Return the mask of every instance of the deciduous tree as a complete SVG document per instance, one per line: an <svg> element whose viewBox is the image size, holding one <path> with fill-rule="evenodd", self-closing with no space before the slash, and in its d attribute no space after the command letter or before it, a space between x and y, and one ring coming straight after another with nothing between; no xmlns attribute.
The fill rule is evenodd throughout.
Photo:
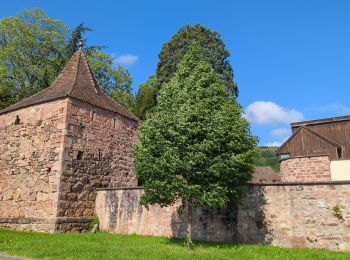
<svg viewBox="0 0 350 260"><path fill-rule="evenodd" d="M139 140L135 147L137 177L143 182L145 191L140 202L145 205L156 204L163 206L173 205L176 201L182 201L189 211L188 217L192 207L201 206L213 206L224 207L229 201L234 202L241 200L244 191L245 183L251 179L256 145L256 138L251 135L248 122L242 116L241 106L234 100L233 101L224 81L220 77L212 67L198 44L192 44L190 50L184 57L171 81L163 86L158 96L158 103L155 109L140 126L138 134Z"/></svg>
<svg viewBox="0 0 350 260"><path fill-rule="evenodd" d="M113 83L113 87L110 93L110 96L116 101L122 105L130 111L133 112L135 103L134 98L132 94L132 88L131 86L132 82L132 78L130 74L127 69L123 68L120 64L117 69L113 71L113 77L114 81Z"/></svg>
<svg viewBox="0 0 350 260"><path fill-rule="evenodd" d="M6 17L0 21L0 90L1 100L6 99L6 101L2 101L2 106L11 104L44 88L55 78L62 67L65 59L64 55L65 42L68 29L62 22L49 18L41 9L32 9L21 12L16 17Z"/></svg>

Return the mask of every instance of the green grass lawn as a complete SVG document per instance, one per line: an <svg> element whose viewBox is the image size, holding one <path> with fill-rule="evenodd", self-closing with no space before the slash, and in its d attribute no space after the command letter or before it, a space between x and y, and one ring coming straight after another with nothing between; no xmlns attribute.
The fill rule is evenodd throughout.
<svg viewBox="0 0 350 260"><path fill-rule="evenodd" d="M322 250L300 249L288 249L270 246L242 245L215 244L195 242L195 251L188 251L185 247L183 241L159 237L152 237L132 235L119 235L100 232L95 234L89 233L82 234L74 233L69 233L49 234L29 232L18 232L0 229L0 252L5 254L28 257L36 259L96 259L100 260L111 259L206 259L303 259L350 259L350 253L333 252Z"/></svg>

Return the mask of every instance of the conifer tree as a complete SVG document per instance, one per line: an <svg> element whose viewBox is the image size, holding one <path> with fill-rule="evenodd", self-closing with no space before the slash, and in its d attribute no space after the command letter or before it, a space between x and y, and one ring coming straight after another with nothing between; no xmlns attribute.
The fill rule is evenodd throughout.
<svg viewBox="0 0 350 260"><path fill-rule="evenodd" d="M234 81L233 69L228 60L230 53L226 48L224 43L221 38L219 33L209 29L200 24L193 25L195 26L187 25L183 26L179 31L175 33L169 41L164 44L160 53L159 54L159 60L157 66L157 90L161 89L162 85L170 81L174 74L176 72L181 61L189 49L192 42L195 41L200 45L201 49L202 55L206 57L209 63L212 67L219 75L221 79L225 81L227 88L234 97L238 96L238 89L237 85Z"/></svg>
<svg viewBox="0 0 350 260"><path fill-rule="evenodd" d="M133 111L136 116L142 120L144 120L146 117L147 112L152 109L155 105L156 87L156 79L155 75L151 75L148 80L139 86L138 91L135 97L135 102Z"/></svg>

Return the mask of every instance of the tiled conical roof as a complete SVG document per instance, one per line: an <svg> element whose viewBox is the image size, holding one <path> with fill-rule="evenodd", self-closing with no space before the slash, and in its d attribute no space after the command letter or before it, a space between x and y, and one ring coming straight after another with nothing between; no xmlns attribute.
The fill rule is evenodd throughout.
<svg viewBox="0 0 350 260"><path fill-rule="evenodd" d="M62 98L68 97L83 101L106 110L117 113L134 120L139 120L136 116L129 112L123 107L112 99L101 90L95 77L83 52L81 51L77 51L68 62L61 73L49 87L4 109L0 111L0 114L9 112L40 103L46 102Z"/></svg>

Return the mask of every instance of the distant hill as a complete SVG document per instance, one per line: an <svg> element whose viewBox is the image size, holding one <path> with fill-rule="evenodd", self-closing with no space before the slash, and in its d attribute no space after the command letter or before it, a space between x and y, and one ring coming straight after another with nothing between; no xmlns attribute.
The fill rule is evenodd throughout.
<svg viewBox="0 0 350 260"><path fill-rule="evenodd" d="M279 147L271 147L261 146L263 147L259 147L259 153L255 161L255 166L270 166L275 172L279 172L280 170L278 158L275 153L275 150Z"/></svg>

